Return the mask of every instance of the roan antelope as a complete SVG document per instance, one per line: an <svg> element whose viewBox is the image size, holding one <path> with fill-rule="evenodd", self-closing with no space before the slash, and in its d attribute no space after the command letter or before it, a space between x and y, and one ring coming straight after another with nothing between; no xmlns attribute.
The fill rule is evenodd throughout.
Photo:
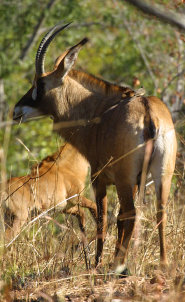
<svg viewBox="0 0 185 302"><path fill-rule="evenodd" d="M153 148L148 169L151 173L155 184L157 199L157 220L159 231L161 264L166 265L167 259L165 237L166 211L166 205L170 190L171 180L174 170L177 144L174 127L169 110L163 102L156 97L145 97L137 94L128 87L121 87L95 77L81 71L73 70L72 67L82 46L87 42L86 38L63 53L56 61L54 68L51 72L45 72L44 65L46 50L55 36L69 24L63 26L59 25L51 29L42 40L36 55L36 72L33 85L15 106L13 119L19 121L24 121L34 116L50 115L54 121L54 129L63 137L80 151L87 159L91 165L92 175L103 169L93 183L96 198L98 214L96 264L101 259L106 229L106 209L107 205L106 194L106 186L112 184L116 186L120 204L120 211L117 219L118 237L115 253L114 267L121 266L124 262L135 221L135 210L133 198L135 188L140 182L145 150L145 144L149 139L153 139ZM86 123L79 123L86 119Z"/></svg>
<svg viewBox="0 0 185 302"><path fill-rule="evenodd" d="M59 204L56 209L64 213L75 215L79 218L79 223L82 231L84 231L85 224L83 207L89 208L94 218L96 217L97 213L96 204L92 201L83 196L83 192L88 171L89 164L83 156L70 144L66 144L60 148L61 149L52 155L45 158L40 164L33 167L30 174L22 177L13 177L7 181L6 188L6 192L3 193L3 206L5 215L4 219L6 228L5 235L5 241L9 240L18 233L23 225L27 220L29 212L34 209L41 211L47 210L56 205ZM79 196L66 201L66 199L79 193ZM11 226L11 219L13 223Z"/></svg>

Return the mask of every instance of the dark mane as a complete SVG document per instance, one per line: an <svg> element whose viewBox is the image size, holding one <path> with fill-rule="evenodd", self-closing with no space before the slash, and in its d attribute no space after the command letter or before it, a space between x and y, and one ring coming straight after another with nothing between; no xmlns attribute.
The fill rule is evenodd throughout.
<svg viewBox="0 0 185 302"><path fill-rule="evenodd" d="M125 96L131 96L134 94L134 90L128 87L123 87L109 82L99 78L93 75L85 73L85 72L82 71L72 70L69 72L69 76L73 79L75 80L90 91L106 95L107 96L116 95L120 95L125 94Z"/></svg>
<svg viewBox="0 0 185 302"><path fill-rule="evenodd" d="M65 145L63 146L61 146L58 151L57 151L53 154L46 157L40 162L38 164L34 164L31 169L31 173L36 173L38 168L39 170L43 165L44 167L45 163L52 163L56 162L56 161L60 156Z"/></svg>

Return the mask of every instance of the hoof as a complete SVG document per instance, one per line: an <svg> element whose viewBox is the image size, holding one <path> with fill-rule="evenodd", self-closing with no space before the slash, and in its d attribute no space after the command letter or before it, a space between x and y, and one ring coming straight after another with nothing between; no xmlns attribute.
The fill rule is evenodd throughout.
<svg viewBox="0 0 185 302"><path fill-rule="evenodd" d="M162 271L163 272L167 272L169 268L168 262L166 260L165 262L161 262L160 264L160 268Z"/></svg>
<svg viewBox="0 0 185 302"><path fill-rule="evenodd" d="M119 278L125 278L131 275L129 270L128 269L125 265L120 265L116 268L115 273L115 274L119 276Z"/></svg>

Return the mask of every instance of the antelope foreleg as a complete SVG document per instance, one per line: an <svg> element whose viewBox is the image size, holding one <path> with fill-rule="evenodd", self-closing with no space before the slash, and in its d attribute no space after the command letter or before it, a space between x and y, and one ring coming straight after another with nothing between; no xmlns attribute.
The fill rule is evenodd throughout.
<svg viewBox="0 0 185 302"><path fill-rule="evenodd" d="M80 206L83 207L88 208L90 211L92 215L95 220L97 219L97 207L96 203L90 200L83 196L80 199Z"/></svg>

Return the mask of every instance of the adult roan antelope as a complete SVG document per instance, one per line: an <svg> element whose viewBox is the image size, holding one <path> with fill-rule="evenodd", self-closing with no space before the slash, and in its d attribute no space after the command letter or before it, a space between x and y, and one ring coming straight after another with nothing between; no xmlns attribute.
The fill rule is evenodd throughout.
<svg viewBox="0 0 185 302"><path fill-rule="evenodd" d="M36 72L32 88L21 98L14 108L14 120L23 121L35 116L50 115L54 121L54 129L84 155L90 163L93 176L98 171L102 170L93 183L96 198L98 214L96 264L101 260L106 228L106 186L112 184L116 186L120 204L120 211L117 219L118 237L115 253L114 267L121 266L124 262L135 221L134 193L136 187L139 183L144 159L145 144L148 140L153 139L153 149L148 168L152 175L155 184L157 199L157 220L159 231L161 264L166 265L167 259L165 237L166 211L166 205L170 190L171 180L174 170L177 144L174 127L169 110L163 102L156 97L145 97L137 94L128 87L121 87L95 77L81 71L73 70L72 67L82 46L87 42L86 38L63 53L56 61L54 68L51 72L45 72L44 63L46 51L50 43L59 32L69 25L58 25L50 30L41 41L36 56Z"/></svg>
<svg viewBox="0 0 185 302"><path fill-rule="evenodd" d="M79 218L79 223L82 231L84 231L85 224L83 207L89 208L95 219L97 213L96 204L92 201L83 196L83 192L88 171L89 164L85 158L70 144L66 144L60 148L61 149L52 155L45 158L40 164L33 167L30 174L22 177L13 177L6 182L6 190L2 195L5 220L6 229L5 234L5 240L8 241L19 232L21 228L28 218L29 211L36 209L43 212L57 205L56 209L64 213L75 215ZM75 195L75 197L68 200L65 200Z"/></svg>

